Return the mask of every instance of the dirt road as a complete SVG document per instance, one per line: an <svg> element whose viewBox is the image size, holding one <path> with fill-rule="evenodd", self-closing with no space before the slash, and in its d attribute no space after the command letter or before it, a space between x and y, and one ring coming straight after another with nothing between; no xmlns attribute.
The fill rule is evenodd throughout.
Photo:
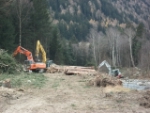
<svg viewBox="0 0 150 113"><path fill-rule="evenodd" d="M90 87L86 85L86 80L89 78L85 76L68 76L61 74L46 74L44 75L48 77L48 80L46 84L43 88L39 89L28 88L14 89L5 89L0 88L0 113L148 113L150 112L150 108L145 108L142 106L140 106L140 98L142 98L145 92L133 91L123 88L119 87L111 88L113 87L101 88L92 86Z"/></svg>

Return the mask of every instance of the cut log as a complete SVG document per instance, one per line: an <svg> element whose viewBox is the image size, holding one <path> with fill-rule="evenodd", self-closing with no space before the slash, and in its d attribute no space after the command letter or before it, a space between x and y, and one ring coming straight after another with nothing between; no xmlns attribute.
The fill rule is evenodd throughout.
<svg viewBox="0 0 150 113"><path fill-rule="evenodd" d="M72 70L66 70L64 73L67 75L93 75L97 73L98 72L91 70L93 71L87 70L88 71L83 70L79 69L81 70L76 70L70 69Z"/></svg>
<svg viewBox="0 0 150 113"><path fill-rule="evenodd" d="M49 73L61 73L59 72L64 73L67 75L92 75L96 73L96 70L94 70L94 67L89 67L75 66L62 66L54 64L52 65L48 68L46 72Z"/></svg>

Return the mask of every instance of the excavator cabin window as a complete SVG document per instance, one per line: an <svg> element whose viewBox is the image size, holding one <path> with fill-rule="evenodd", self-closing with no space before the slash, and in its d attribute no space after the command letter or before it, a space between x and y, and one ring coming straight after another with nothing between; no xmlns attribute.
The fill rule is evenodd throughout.
<svg viewBox="0 0 150 113"><path fill-rule="evenodd" d="M25 60L24 63L26 65L30 65L34 63L30 60Z"/></svg>

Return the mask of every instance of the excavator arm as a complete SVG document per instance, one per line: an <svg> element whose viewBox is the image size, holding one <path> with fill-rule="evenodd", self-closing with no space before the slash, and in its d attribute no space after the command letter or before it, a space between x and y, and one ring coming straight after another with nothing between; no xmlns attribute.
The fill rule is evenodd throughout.
<svg viewBox="0 0 150 113"><path fill-rule="evenodd" d="M121 73L119 69L112 69L110 64L105 60L100 64L99 65L98 67L100 68L104 65L106 65L106 67L107 67L109 71L109 75L118 76L118 74L121 78Z"/></svg>
<svg viewBox="0 0 150 113"><path fill-rule="evenodd" d="M98 67L100 68L104 65L106 65L106 67L107 67L109 71L109 75L111 75L111 71L112 71L111 67L107 61L105 59L101 64L100 63Z"/></svg>
<svg viewBox="0 0 150 113"><path fill-rule="evenodd" d="M31 52L20 46L19 45L15 51L14 50L13 56L15 56L19 53L26 55L27 59L28 60L34 62L33 57Z"/></svg>
<svg viewBox="0 0 150 113"><path fill-rule="evenodd" d="M39 58L39 54L41 51L42 55L42 62L45 63L46 63L46 59L47 61L46 57L46 53L44 49L39 40L38 39L36 46L36 57Z"/></svg>

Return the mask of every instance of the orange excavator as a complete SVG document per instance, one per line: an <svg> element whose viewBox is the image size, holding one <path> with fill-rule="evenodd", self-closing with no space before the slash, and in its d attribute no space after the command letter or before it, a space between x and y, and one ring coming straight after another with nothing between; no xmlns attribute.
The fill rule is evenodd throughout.
<svg viewBox="0 0 150 113"><path fill-rule="evenodd" d="M33 58L32 53L26 49L20 46L19 45L15 51L14 50L13 56L15 56L19 53L24 54L27 58L27 60L25 60L25 70L27 71L40 72L44 72L42 71L46 70L46 64L44 59L44 62L35 62ZM39 41L37 41L37 46L39 46ZM45 52L44 49L42 50ZM46 57L45 53L44 55ZM37 47L36 48L37 50Z"/></svg>

